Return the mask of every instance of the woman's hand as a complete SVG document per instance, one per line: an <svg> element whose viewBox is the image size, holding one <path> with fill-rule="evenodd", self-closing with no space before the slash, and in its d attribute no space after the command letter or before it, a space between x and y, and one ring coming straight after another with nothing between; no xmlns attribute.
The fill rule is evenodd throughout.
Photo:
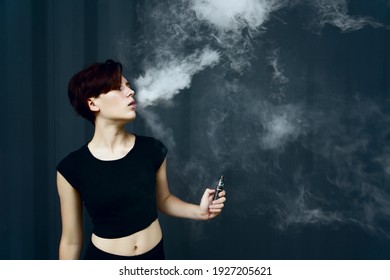
<svg viewBox="0 0 390 280"><path fill-rule="evenodd" d="M215 189L206 189L199 205L186 202L171 194L169 190L166 172L166 158L157 172L156 179L156 193L158 210L163 213L175 217L186 218L198 220L208 220L213 218L220 214L226 200L225 195L225 191L220 192L218 200L213 201L213 196L215 192Z"/></svg>
<svg viewBox="0 0 390 280"><path fill-rule="evenodd" d="M220 214L224 206L224 202L226 201L225 192L226 191L221 191L223 192L219 193L219 197L218 199L213 201L213 197L215 192L215 189L211 189L207 188L204 193L201 199L200 206L199 204L202 219L207 220L214 218Z"/></svg>

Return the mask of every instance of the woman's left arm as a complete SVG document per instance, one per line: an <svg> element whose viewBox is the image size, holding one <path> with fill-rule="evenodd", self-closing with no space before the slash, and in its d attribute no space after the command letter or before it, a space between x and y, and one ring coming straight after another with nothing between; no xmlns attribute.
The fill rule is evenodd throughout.
<svg viewBox="0 0 390 280"><path fill-rule="evenodd" d="M213 195L215 191L214 189L206 189L202 197L199 205L197 205L185 202L170 193L168 183L166 171L166 158L156 173L156 184L157 206L159 211L167 215L176 217L193 219L200 220L208 220L213 218L220 214L226 200L225 195L225 191L222 191L219 195L219 199L213 201Z"/></svg>

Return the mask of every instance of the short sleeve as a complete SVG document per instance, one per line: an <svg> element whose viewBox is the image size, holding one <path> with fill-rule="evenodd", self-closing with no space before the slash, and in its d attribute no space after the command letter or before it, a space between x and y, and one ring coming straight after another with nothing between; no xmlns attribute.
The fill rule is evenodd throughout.
<svg viewBox="0 0 390 280"><path fill-rule="evenodd" d="M156 172L160 167L165 159L168 152L168 150L166 146L160 141L156 139L155 138L154 145L154 149L155 159L154 161L155 167Z"/></svg>
<svg viewBox="0 0 390 280"><path fill-rule="evenodd" d="M72 153L71 153L59 162L56 169L70 184L70 185L76 189L78 189L78 184L79 186L78 179L78 169Z"/></svg>

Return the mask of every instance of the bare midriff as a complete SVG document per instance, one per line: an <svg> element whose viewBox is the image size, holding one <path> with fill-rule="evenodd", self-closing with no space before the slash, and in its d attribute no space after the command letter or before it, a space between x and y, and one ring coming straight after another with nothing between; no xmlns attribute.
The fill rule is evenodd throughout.
<svg viewBox="0 0 390 280"><path fill-rule="evenodd" d="M154 248L158 244L162 238L162 231L158 219L157 219L148 226L148 227L142 230L130 235L124 237L111 239L99 237L92 233L92 242L95 246L101 250L111 254L119 255L124 256L134 256L142 254L147 252Z"/></svg>

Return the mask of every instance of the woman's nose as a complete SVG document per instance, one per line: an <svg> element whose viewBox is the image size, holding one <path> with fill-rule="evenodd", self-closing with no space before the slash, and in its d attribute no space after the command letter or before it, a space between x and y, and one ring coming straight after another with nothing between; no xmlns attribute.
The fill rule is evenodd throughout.
<svg viewBox="0 0 390 280"><path fill-rule="evenodd" d="M133 90L130 88L129 88L126 94L126 97L131 97L129 96L133 97L135 94L134 90Z"/></svg>

